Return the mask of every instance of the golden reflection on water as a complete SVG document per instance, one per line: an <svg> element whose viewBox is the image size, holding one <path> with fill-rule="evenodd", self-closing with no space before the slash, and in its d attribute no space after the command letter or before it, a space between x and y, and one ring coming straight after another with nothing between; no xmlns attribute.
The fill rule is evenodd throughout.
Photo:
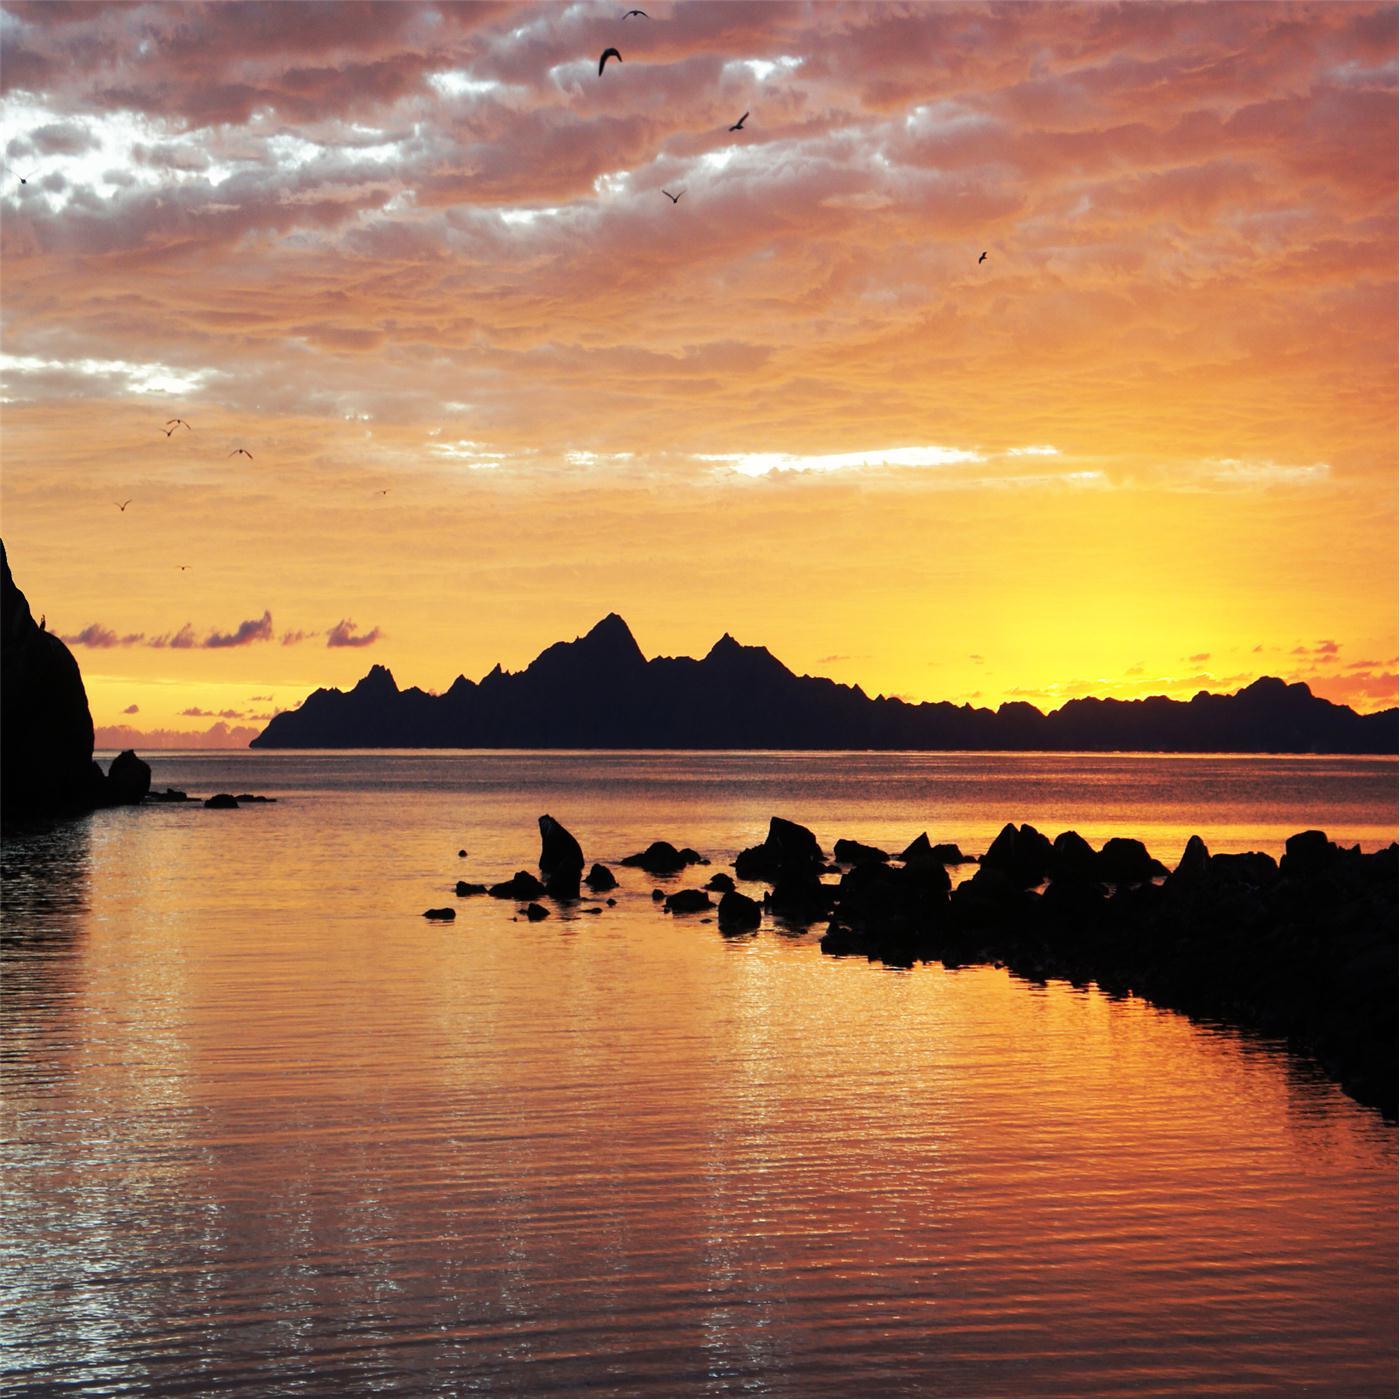
<svg viewBox="0 0 1400 1400"><path fill-rule="evenodd" d="M431 786L418 765L319 755L327 763L283 770L296 797L231 814L174 808L98 814L59 843L29 842L49 878L6 879L4 1306L10 1340L0 1386L120 1391L848 1394L1387 1393L1395 1383L1395 1130L1276 1047L1089 989L1028 985L997 969L899 971L820 955L813 932L723 939L712 924L658 913L641 872L624 872L616 909L525 923L508 902L452 899L455 879L503 876L534 863L534 816L551 810L602 860L665 836L727 859L771 810L810 820L828 846L839 834L906 842L919 828L975 847L1004 811L948 828L929 819L923 772L907 788L866 758L853 820L834 819L833 769L784 757L760 784L715 760L696 782L661 760L561 774L559 759L519 757ZM1332 797L1360 831L1394 830L1383 803L1357 804L1355 774L1332 775ZM1242 803L1215 818L1257 847L1272 817ZM455 925L427 924L422 908L456 902ZM1022 763L1021 790L1054 787ZM1102 775L1071 781L1072 806Z"/></svg>

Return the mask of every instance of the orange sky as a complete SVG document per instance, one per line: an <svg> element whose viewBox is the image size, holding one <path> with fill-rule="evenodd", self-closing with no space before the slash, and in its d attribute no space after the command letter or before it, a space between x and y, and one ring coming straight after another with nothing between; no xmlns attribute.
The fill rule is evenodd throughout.
<svg viewBox="0 0 1400 1400"><path fill-rule="evenodd" d="M1370 710L1394 703L1396 687L1396 7L651 4L643 21L610 6L8 4L3 7L3 529L18 583L80 658L98 725L237 735L321 684L350 685L375 660L427 689L529 659L616 609L649 654L702 653L725 629L792 665L886 693L981 703L1230 689L1268 672ZM625 60L596 75L597 54L613 44Z"/></svg>

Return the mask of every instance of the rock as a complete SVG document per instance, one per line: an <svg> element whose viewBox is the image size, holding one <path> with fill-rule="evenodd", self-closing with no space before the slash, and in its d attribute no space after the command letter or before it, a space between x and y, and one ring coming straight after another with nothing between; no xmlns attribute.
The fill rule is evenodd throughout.
<svg viewBox="0 0 1400 1400"><path fill-rule="evenodd" d="M651 874L674 874L683 869L689 862L684 854L667 841L655 841L643 851L624 858L620 863L625 866L640 868ZM695 855L686 848L690 856Z"/></svg>
<svg viewBox="0 0 1400 1400"><path fill-rule="evenodd" d="M205 800L204 807L210 809L236 809L240 805L238 801L233 795L226 793L216 794Z"/></svg>
<svg viewBox="0 0 1400 1400"><path fill-rule="evenodd" d="M546 892L544 885L534 876L528 872L519 871L508 881L502 882L490 887L487 892L491 897L516 900L522 902L543 896Z"/></svg>
<svg viewBox="0 0 1400 1400"><path fill-rule="evenodd" d="M900 853L898 858L903 861L926 859L931 857L933 849L926 833L921 833Z"/></svg>
<svg viewBox="0 0 1400 1400"><path fill-rule="evenodd" d="M259 804L275 802L277 800L263 795L258 795L243 793L237 795L237 801L241 804L247 804L254 803Z"/></svg>
<svg viewBox="0 0 1400 1400"><path fill-rule="evenodd" d="M1308 830L1289 837L1285 845L1285 853L1279 868L1284 876L1319 874L1333 864L1339 850L1321 830Z"/></svg>
<svg viewBox="0 0 1400 1400"><path fill-rule="evenodd" d="M680 858L687 864L709 865L710 861L692 848L685 847L680 849L679 854Z"/></svg>
<svg viewBox="0 0 1400 1400"><path fill-rule="evenodd" d="M138 758L133 750L123 750L111 763L107 777L107 798L110 805L134 805L143 801L150 789L151 771L150 766Z"/></svg>
<svg viewBox="0 0 1400 1400"><path fill-rule="evenodd" d="M651 898L653 902L660 902L664 900L665 896L665 892L659 888L654 888L651 892Z"/></svg>
<svg viewBox="0 0 1400 1400"><path fill-rule="evenodd" d="M815 873L799 871L780 874L770 894L765 896L764 903L776 916L789 923L805 925L827 917L835 900L836 888L822 883Z"/></svg>
<svg viewBox="0 0 1400 1400"><path fill-rule="evenodd" d="M837 840L833 852L834 861L838 864L854 864L871 862L882 863L890 859L889 853L879 848L856 841L843 838Z"/></svg>
<svg viewBox="0 0 1400 1400"><path fill-rule="evenodd" d="M549 917L549 910L540 904L532 902L528 904L525 911L527 918L530 922L537 922Z"/></svg>
<svg viewBox="0 0 1400 1400"><path fill-rule="evenodd" d="M576 838L560 823L547 814L537 818L542 844L538 864L543 881L553 894L555 885L565 892L572 890L572 896L564 895L559 897L576 897L584 865L583 852Z"/></svg>
<svg viewBox="0 0 1400 1400"><path fill-rule="evenodd" d="M451 921L456 919L456 910L450 907L442 907L440 908L431 908L424 911L423 917L433 920Z"/></svg>
<svg viewBox="0 0 1400 1400"><path fill-rule="evenodd" d="M464 849L459 849L458 856L460 858L466 858L468 852Z"/></svg>
<svg viewBox="0 0 1400 1400"><path fill-rule="evenodd" d="M615 907L618 901L614 898L610 898L606 901L607 907Z"/></svg>
<svg viewBox="0 0 1400 1400"><path fill-rule="evenodd" d="M1093 880L1099 868L1099 859L1091 844L1075 832L1071 830L1059 834L1054 840L1048 872L1053 880L1070 881Z"/></svg>
<svg viewBox="0 0 1400 1400"><path fill-rule="evenodd" d="M749 931L759 927L762 917L762 909L758 902L736 891L730 889L723 894L718 905L718 925L722 932L733 933Z"/></svg>
<svg viewBox="0 0 1400 1400"><path fill-rule="evenodd" d="M487 893L487 886L483 884L458 881L455 888L455 892L458 897L465 897Z"/></svg>
<svg viewBox="0 0 1400 1400"><path fill-rule="evenodd" d="M734 863L736 873L740 879L756 879L774 882L783 874L814 873L825 866L825 856L813 833L799 824L775 816L770 819L769 832L763 843L740 852Z"/></svg>
<svg viewBox="0 0 1400 1400"><path fill-rule="evenodd" d="M734 880L728 875L722 872L716 872L706 884L704 888L713 892L724 893L735 890Z"/></svg>
<svg viewBox="0 0 1400 1400"><path fill-rule="evenodd" d="M981 860L982 871L997 870L1022 889L1037 884L1049 873L1054 849L1049 839L1027 823L1018 829L1013 823L1007 823Z"/></svg>
<svg viewBox="0 0 1400 1400"><path fill-rule="evenodd" d="M1203 840L1197 835L1192 835L1189 839L1176 869L1172 876L1173 881L1198 882L1206 876L1212 858Z"/></svg>
<svg viewBox="0 0 1400 1400"><path fill-rule="evenodd" d="M603 911L600 906L594 906L592 907L586 907L580 911L586 915L600 915Z"/></svg>
<svg viewBox="0 0 1400 1400"><path fill-rule="evenodd" d="M168 788L162 792L149 792L145 800L149 803L185 802L189 800L188 794L184 791Z"/></svg>
<svg viewBox="0 0 1400 1400"><path fill-rule="evenodd" d="M978 857L964 854L956 843L937 843L932 846L932 857L945 865L976 863Z"/></svg>
<svg viewBox="0 0 1400 1400"><path fill-rule="evenodd" d="M584 882L590 889L596 892L603 892L616 888L618 883L617 879L608 868L601 864L595 863L590 870Z"/></svg>
<svg viewBox="0 0 1400 1400"><path fill-rule="evenodd" d="M1164 866L1150 856L1144 844L1139 840L1115 837L1107 841L1099 854L1097 868L1098 878L1116 884L1138 884L1168 873Z"/></svg>
<svg viewBox="0 0 1400 1400"><path fill-rule="evenodd" d="M699 889L683 889L666 897L664 903L665 912L676 914L685 914L699 912L700 910L712 908L713 904L707 892Z"/></svg>
<svg viewBox="0 0 1400 1400"><path fill-rule="evenodd" d="M13 581L4 546L0 540L0 769L3 773L0 800L5 817L85 812L106 803L106 779L92 761L94 731L80 669L68 647L56 636L35 623L26 598Z"/></svg>

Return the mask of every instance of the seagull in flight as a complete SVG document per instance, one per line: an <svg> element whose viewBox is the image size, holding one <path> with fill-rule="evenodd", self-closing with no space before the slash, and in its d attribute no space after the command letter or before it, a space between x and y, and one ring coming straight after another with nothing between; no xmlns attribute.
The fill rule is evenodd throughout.
<svg viewBox="0 0 1400 1400"><path fill-rule="evenodd" d="M389 488L384 488L377 491L376 494L382 496L386 496L389 492Z"/></svg>
<svg viewBox="0 0 1400 1400"><path fill-rule="evenodd" d="M750 114L747 110L739 120L727 129L731 132L736 132L744 129L744 124Z"/></svg>
<svg viewBox="0 0 1400 1400"><path fill-rule="evenodd" d="M599 59L598 72L599 76L603 74L604 67L609 57L616 58L619 62L623 61L620 52L614 47L609 47L603 51Z"/></svg>
<svg viewBox="0 0 1400 1400"><path fill-rule="evenodd" d="M683 189L679 192L673 195L667 190L663 188L661 192L672 201L673 205L678 203L679 200L686 191Z"/></svg>
<svg viewBox="0 0 1400 1400"><path fill-rule="evenodd" d="M229 457L240 455L246 456L251 460L253 459L253 455L245 449L240 447L229 453Z"/></svg>
<svg viewBox="0 0 1400 1400"><path fill-rule="evenodd" d="M172 433L177 426L184 426L188 430L192 430L191 426L186 421L181 418L177 418L172 420L167 420L166 426Z"/></svg>
<svg viewBox="0 0 1400 1400"><path fill-rule="evenodd" d="M649 16L644 10L638 9L632 9L624 13L623 20L630 17L638 17L649 18Z"/></svg>
<svg viewBox="0 0 1400 1400"><path fill-rule="evenodd" d="M979 265L986 260L987 256L987 251L983 250L978 260Z"/></svg>
<svg viewBox="0 0 1400 1400"><path fill-rule="evenodd" d="M189 570L191 566L183 564L178 566L179 571L185 571Z"/></svg>
<svg viewBox="0 0 1400 1400"><path fill-rule="evenodd" d="M134 498L129 498L125 501L120 503L114 503L120 511L124 513L127 508Z"/></svg>

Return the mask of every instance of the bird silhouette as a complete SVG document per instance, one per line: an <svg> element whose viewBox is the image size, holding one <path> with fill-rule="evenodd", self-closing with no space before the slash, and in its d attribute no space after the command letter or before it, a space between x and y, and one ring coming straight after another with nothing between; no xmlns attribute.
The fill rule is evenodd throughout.
<svg viewBox="0 0 1400 1400"><path fill-rule="evenodd" d="M987 256L987 251L984 250L981 254L978 260L979 265L986 260Z"/></svg>
<svg viewBox="0 0 1400 1400"><path fill-rule="evenodd" d="M178 566L179 571L185 571L189 570L190 566L186 564L181 564L183 565Z"/></svg>
<svg viewBox="0 0 1400 1400"><path fill-rule="evenodd" d="M389 488L384 488L379 490L378 490L376 494L382 496L386 496L389 492Z"/></svg>
<svg viewBox="0 0 1400 1400"><path fill-rule="evenodd" d="M663 189L660 191L669 198L673 204L677 204L679 200L686 191L683 189L679 192L673 195L667 190Z"/></svg>
<svg viewBox="0 0 1400 1400"><path fill-rule="evenodd" d="M253 455L245 449L240 447L229 453L229 457L240 455L246 456L251 460L253 459Z"/></svg>
<svg viewBox="0 0 1400 1400"><path fill-rule="evenodd" d="M166 426L173 431L175 427L184 426L188 430L193 430L187 421L180 418L175 419L166 421Z"/></svg>
<svg viewBox="0 0 1400 1400"><path fill-rule="evenodd" d="M128 505L132 503L132 498L130 498L121 503L114 503L121 512L125 511Z"/></svg>
<svg viewBox="0 0 1400 1400"><path fill-rule="evenodd" d="M640 9L633 9L624 13L623 20L630 17L638 17L649 18L649 15L644 11Z"/></svg>
<svg viewBox="0 0 1400 1400"><path fill-rule="evenodd" d="M727 129L731 132L735 132L744 129L744 124L750 114L747 110L739 120Z"/></svg>
<svg viewBox="0 0 1400 1400"><path fill-rule="evenodd" d="M22 186L27 184L30 177L20 176L19 178L19 182Z"/></svg>
<svg viewBox="0 0 1400 1400"><path fill-rule="evenodd" d="M609 47L603 51L599 59L598 72L599 76L603 74L604 67L609 57L615 57L619 62L623 61L620 53L615 47Z"/></svg>

